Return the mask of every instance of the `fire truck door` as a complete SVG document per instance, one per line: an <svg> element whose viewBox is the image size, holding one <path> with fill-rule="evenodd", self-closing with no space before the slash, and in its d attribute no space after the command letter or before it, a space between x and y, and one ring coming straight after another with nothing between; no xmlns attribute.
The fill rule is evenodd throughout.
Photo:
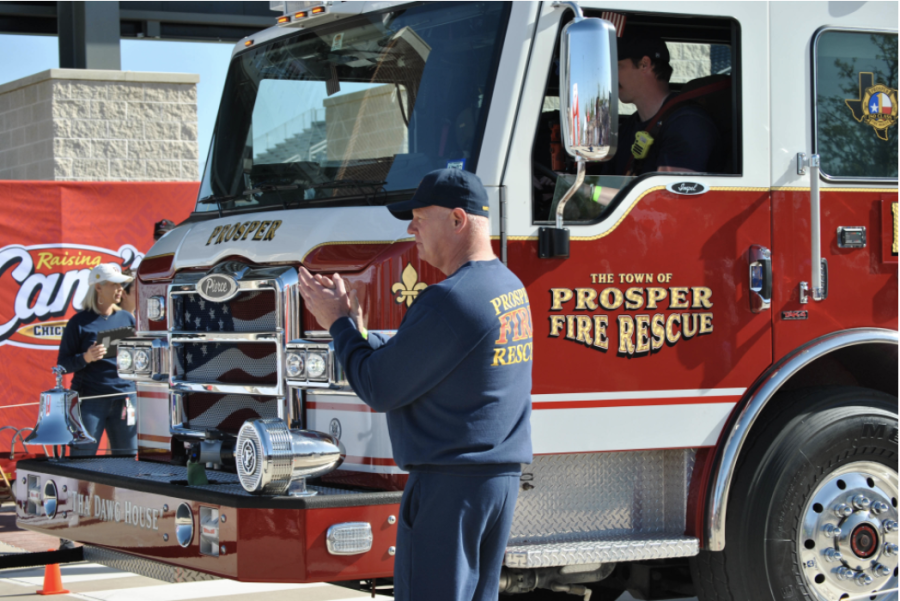
<svg viewBox="0 0 900 601"><path fill-rule="evenodd" d="M836 22L826 5L795 6L773 3L771 11L772 54L790 58L772 63L770 95L773 108L784 98L805 98L804 112L814 117L798 123L795 110L772 110L772 149L785 149L773 158L772 192L776 282L773 299L776 360L807 342L834 331L859 327L898 328L896 247L898 154L897 135L897 48L896 5L862 5ZM797 173L796 154L819 155L820 254L827 266L824 299L801 302L800 282L812 287L810 200L812 170Z"/></svg>
<svg viewBox="0 0 900 601"><path fill-rule="evenodd" d="M550 224L553 203L574 179L561 160L541 162L544 141L552 143L555 100L553 55L559 16L547 3L542 14L549 26L539 27L503 182L510 191L508 265L523 280L530 298L534 333L533 436L536 454L713 446L735 402L772 361L772 311L750 287L772 286L764 250L771 249L770 200L767 163L748 159L768 153L765 129L746 125L769 121L766 103L733 102L737 157L731 173L649 173L636 178L592 176L579 191L566 225L572 233L569 258L539 259L537 228ZM713 54L722 59L716 68L729 71L734 95L750 89L756 94L767 85L765 56L734 61L739 54L734 28L740 25L742 44L766 44L765 16L737 4L726 17L712 13L722 7L691 3L691 10L709 12L691 21L705 25L678 37L698 40L692 44L669 44L672 55L707 57L700 73L710 74ZM630 25L638 29L643 21L658 23L663 16L627 15ZM758 281L751 285L751 263L756 260ZM618 152L629 152L629 142L622 140ZM700 31L713 32L704 43ZM673 19L673 27L687 22Z"/></svg>

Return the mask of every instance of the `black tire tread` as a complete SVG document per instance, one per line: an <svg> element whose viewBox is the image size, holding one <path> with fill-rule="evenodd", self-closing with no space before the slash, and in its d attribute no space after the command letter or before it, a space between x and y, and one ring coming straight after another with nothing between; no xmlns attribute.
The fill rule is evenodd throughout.
<svg viewBox="0 0 900 601"><path fill-rule="evenodd" d="M890 403L895 414L897 410L896 398L874 390L857 387L815 387L778 394L772 401L772 409L763 413L759 420L751 427L758 434L747 441L736 464L735 475L736 480L746 477L745 465L750 461L759 462L770 448L777 446L781 435L791 429L794 423L814 408L818 411L828 408L829 402L807 403L809 399L828 394L833 398L854 391L894 399ZM737 563L727 547L721 552L702 551L690 560L691 575L699 601L741 601L735 595L736 584L729 575L739 572L741 566L731 565Z"/></svg>

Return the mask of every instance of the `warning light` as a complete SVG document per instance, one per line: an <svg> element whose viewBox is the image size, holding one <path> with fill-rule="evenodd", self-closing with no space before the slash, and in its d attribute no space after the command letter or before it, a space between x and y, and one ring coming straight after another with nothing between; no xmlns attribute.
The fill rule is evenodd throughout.
<svg viewBox="0 0 900 601"><path fill-rule="evenodd" d="M289 23L291 19L290 18L290 17L285 15L278 18L277 21L278 24L282 24Z"/></svg>
<svg viewBox="0 0 900 601"><path fill-rule="evenodd" d="M304 11L299 12L295 13L294 18L296 19L300 19L304 18L308 16L308 12Z"/></svg>
<svg viewBox="0 0 900 601"><path fill-rule="evenodd" d="M244 45L247 47L251 46L254 42L254 40L250 39L248 40L246 40Z"/></svg>
<svg viewBox="0 0 900 601"><path fill-rule="evenodd" d="M323 6L319 6L312 9L311 10L312 15L319 14L326 12L326 8Z"/></svg>

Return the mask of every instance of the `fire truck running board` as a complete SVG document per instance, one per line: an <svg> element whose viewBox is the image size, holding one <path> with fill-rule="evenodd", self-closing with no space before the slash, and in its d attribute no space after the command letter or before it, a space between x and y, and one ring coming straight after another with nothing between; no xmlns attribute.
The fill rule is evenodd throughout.
<svg viewBox="0 0 900 601"><path fill-rule="evenodd" d="M104 565L119 570L132 573L170 583L183 583L216 580L221 579L212 575L147 559L92 546L83 546L84 559L89 562Z"/></svg>
<svg viewBox="0 0 900 601"><path fill-rule="evenodd" d="M699 540L693 536L665 535L655 537L648 535L640 537L622 537L583 541L511 546L506 549L504 565L511 568L540 568L558 566L597 563L607 563L694 556L699 553Z"/></svg>

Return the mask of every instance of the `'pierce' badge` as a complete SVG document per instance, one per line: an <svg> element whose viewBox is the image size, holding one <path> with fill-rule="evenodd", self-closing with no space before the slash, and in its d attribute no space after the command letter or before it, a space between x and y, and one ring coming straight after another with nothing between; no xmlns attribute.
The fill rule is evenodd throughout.
<svg viewBox="0 0 900 601"><path fill-rule="evenodd" d="M223 302L231 299L238 293L239 289L238 282L229 276L221 274L211 274L202 278L198 281L196 289L198 294L203 298L212 302Z"/></svg>

